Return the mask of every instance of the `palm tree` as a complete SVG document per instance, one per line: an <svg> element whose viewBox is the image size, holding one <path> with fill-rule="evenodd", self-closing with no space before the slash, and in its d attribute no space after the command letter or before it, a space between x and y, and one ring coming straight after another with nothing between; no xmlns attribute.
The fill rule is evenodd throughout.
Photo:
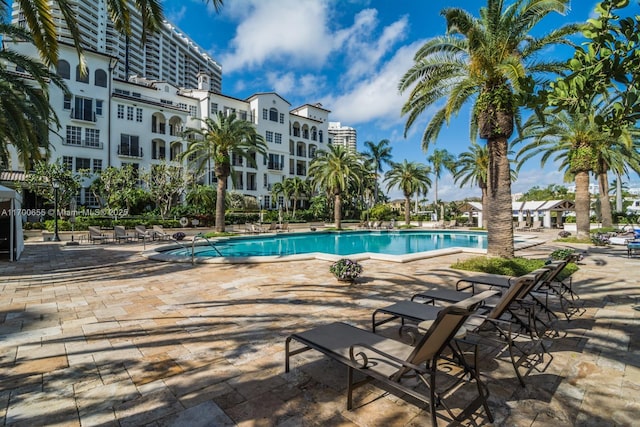
<svg viewBox="0 0 640 427"><path fill-rule="evenodd" d="M286 187L284 182L277 182L272 185L271 190L271 195L274 202L277 206L277 203L275 203L280 195L284 196L283 197L285 210L288 215L289 209L289 196L288 187Z"/></svg>
<svg viewBox="0 0 640 427"><path fill-rule="evenodd" d="M401 92L410 90L409 97L402 109L402 114L408 115L404 136L427 107L440 106L426 127L422 137L423 151L436 140L443 125L460 112L465 105L472 103L470 130L473 141L477 135L487 140L489 157L487 185L488 211L488 255L513 258L514 250L511 209L511 188L508 141L519 118L517 93L532 91L534 77L539 73L562 71L564 66L561 62L545 62L541 52L555 44L570 44L564 37L579 30L579 25L566 25L540 37L531 34L542 19L553 12L565 13L571 0L517 0L506 6L504 0L487 0L487 6L481 9L479 18L460 8L446 8L440 13L446 18L448 34L430 39L417 52L414 59L415 63L401 79L399 86Z"/></svg>
<svg viewBox="0 0 640 427"><path fill-rule="evenodd" d="M385 173L385 180L388 190L396 186L401 189L405 198L405 222L408 226L410 222L410 212L411 196L416 193L426 194L431 182L429 176L431 171L429 167L423 164L416 162L410 162L405 159L402 163L392 163L390 170Z"/></svg>
<svg viewBox="0 0 640 427"><path fill-rule="evenodd" d="M454 163L455 159L446 149L436 149L431 156L426 159L432 164L432 172L435 178L434 183L434 201L437 207L438 203L438 181L443 168L444 168L450 171L453 171L455 167Z"/></svg>
<svg viewBox="0 0 640 427"><path fill-rule="evenodd" d="M59 123L54 111L50 104L48 92L49 84L55 84L64 90L65 86L62 80L41 63L10 49L0 49L0 165L8 166L9 153L8 146L13 145L25 170L31 170L35 162L45 158L49 151L49 136L50 126L57 130ZM30 34L25 30L12 25L0 23L0 32L7 38L20 38L24 40L31 40ZM7 68L6 63L15 65L16 69L22 69L32 77L28 80L18 77L15 72Z"/></svg>
<svg viewBox="0 0 640 427"><path fill-rule="evenodd" d="M19 5L28 29L33 36L33 41L45 65L49 66L56 65L58 61L58 36L53 14L53 9L47 0L13 0ZM147 34L156 31L164 20L161 0L135 0L134 6L140 14L142 19L142 43L145 43ZM129 0L106 0L107 9L117 31L128 37L131 35L131 13L129 7ZM69 0L55 0L55 5L62 15L78 52L82 53L81 38L74 8ZM211 2L217 12L223 5L223 0L207 0L207 3ZM0 0L0 12L5 12L8 7L7 0Z"/></svg>
<svg viewBox="0 0 640 427"><path fill-rule="evenodd" d="M481 192L482 211L487 213L487 177L489 157L487 146L473 142L470 147L470 151L460 153L457 160L457 167L453 174L454 178L454 182L462 186L469 184L476 185L480 188ZM479 225L486 229L487 227L487 216L483 214L483 222Z"/></svg>
<svg viewBox="0 0 640 427"><path fill-rule="evenodd" d="M364 144L368 151L365 151L364 155L371 164L375 175L374 199L376 204L378 201L378 188L379 190L378 182L379 174L384 170L382 168L384 164L389 164L391 161L391 147L389 147L390 142L388 139L384 139L376 143L366 140Z"/></svg>
<svg viewBox="0 0 640 427"><path fill-rule="evenodd" d="M302 196L309 194L309 186L307 181L303 180L299 177L285 179L284 183L290 197L293 201L293 206L292 215L295 219L296 208L299 200Z"/></svg>
<svg viewBox="0 0 640 427"><path fill-rule="evenodd" d="M231 154L245 158L249 164L255 166L255 160L253 154L258 153L265 155L266 151L266 145L262 136L257 133L255 127L249 122L237 119L235 112L227 116L222 112L218 112L213 118L200 119L202 123L203 128L189 128L183 133L188 142L188 147L182 156L195 167L198 172L203 172L212 158L214 162L214 173L217 179L216 213L215 224L215 231L220 232L225 231L225 201L227 180L231 173Z"/></svg>
<svg viewBox="0 0 640 427"><path fill-rule="evenodd" d="M522 137L517 141L531 139L529 143L521 148L517 155L518 169L530 158L539 155L542 167L553 156L553 160L559 162L561 170L565 170L565 179L574 179L576 188L575 194L577 238L586 239L590 234L590 217L589 174L597 163L595 148L608 143L608 136L601 131L593 119L593 111L591 115L575 112L560 111L554 114L550 114L547 122L542 121L540 116L532 114L522 130Z"/></svg>
<svg viewBox="0 0 640 427"><path fill-rule="evenodd" d="M353 153L342 146L336 145L330 145L328 150L318 150L309 167L309 175L313 183L321 188L325 189L329 195L333 195L334 199L334 215L335 227L341 229L342 203L342 196L352 183L359 183L363 175L364 168L358 156Z"/></svg>

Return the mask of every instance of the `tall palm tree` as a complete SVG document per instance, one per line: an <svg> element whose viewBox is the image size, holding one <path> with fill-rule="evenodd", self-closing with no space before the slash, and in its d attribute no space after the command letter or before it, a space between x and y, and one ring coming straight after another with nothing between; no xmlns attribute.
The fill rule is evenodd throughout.
<svg viewBox="0 0 640 427"><path fill-rule="evenodd" d="M422 137L423 151L436 140L442 127L468 103L472 106L470 129L472 140L478 135L487 141L489 160L487 180L488 215L488 255L513 257L514 249L511 210L511 187L508 142L519 116L518 94L532 90L534 78L538 73L563 71L564 65L559 62L545 62L541 52L555 44L570 44L565 37L578 31L579 25L566 25L539 37L532 35L540 21L553 12L565 13L571 0L517 0L505 6L505 0L487 0L487 6L482 8L478 18L461 8L446 8L441 13L447 21L447 34L428 40L417 52L414 59L415 63L405 74L399 84L400 92L411 91L401 113L407 116L405 135L422 113L430 106L440 106L426 127Z"/></svg>
<svg viewBox="0 0 640 427"><path fill-rule="evenodd" d="M271 193L273 201L277 206L276 200L277 202L279 195L283 195L284 205L287 215L289 211L289 188L285 186L285 181L282 182L277 182L272 185L271 189Z"/></svg>
<svg viewBox="0 0 640 427"><path fill-rule="evenodd" d="M432 172L434 176L434 201L437 207L438 201L438 182L443 168L448 170L453 171L455 167L455 157L449 153L446 149L436 149L431 156L426 159L431 163L432 167Z"/></svg>
<svg viewBox="0 0 640 427"><path fill-rule="evenodd" d="M405 159L402 163L391 163L391 169L385 173L385 180L388 190L394 187L398 187L402 191L405 198L405 222L408 226L410 222L410 212L411 196L416 193L426 194L431 182L429 175L431 171L429 167L423 164L416 162L410 162Z"/></svg>
<svg viewBox="0 0 640 427"><path fill-rule="evenodd" d="M267 148L262 136L257 133L254 125L249 122L238 119L234 113L227 116L221 111L212 118L199 119L202 123L202 128L187 128L184 135L188 142L188 147L182 156L200 172L204 171L207 167L211 158L214 162L214 173L217 179L216 211L215 218L215 230L222 233L225 229L225 201L227 180L231 173L231 158L232 154L246 159L249 164L255 166L254 153L265 154Z"/></svg>
<svg viewBox="0 0 640 427"><path fill-rule="evenodd" d="M53 14L53 9L48 0L12 0L18 4L24 16L26 24L33 37L33 41L45 65L49 66L56 65L58 61L58 36ZM145 43L147 34L156 31L160 26L164 19L161 0L135 0L134 5L142 19L142 43ZM107 9L117 31L128 37L131 33L131 13L128 0L106 0ZM82 42L77 21L75 17L76 13L69 0L55 0L54 2L64 19L69 32L79 53L82 51ZM205 0L211 2L217 12L223 5L223 0ZM0 0L0 10L5 11L9 8L7 0Z"/></svg>
<svg viewBox="0 0 640 427"><path fill-rule="evenodd" d="M542 167L553 155L553 160L559 162L559 170L565 170L565 180L573 179L577 188L575 194L577 238L588 239L590 232L590 214L589 175L597 163L596 147L600 147L609 143L608 136L601 131L593 119L595 115L575 112L560 111L554 114L550 114L546 122L537 115L532 115L526 123L522 131L522 137L516 141L531 140L520 149L517 156L518 168L534 156L541 155L540 159Z"/></svg>
<svg viewBox="0 0 640 427"><path fill-rule="evenodd" d="M629 168L633 169L636 173L640 173L640 156L639 152L640 132L637 128L621 129L620 136L607 141L600 141L602 145L594 147L594 153L596 156L593 173L595 173L599 187L599 196L602 227L613 227L613 219L611 203L609 196L609 189L608 172L611 171L620 176L624 174L628 174Z"/></svg>
<svg viewBox="0 0 640 427"><path fill-rule="evenodd" d="M358 156L342 146L336 145L330 145L328 150L318 150L315 157L310 164L308 172L312 182L319 187L326 190L328 195L332 195L334 199L334 215L335 227L341 229L342 203L342 197L352 183L359 183L363 175L363 166Z"/></svg>
<svg viewBox="0 0 640 427"><path fill-rule="evenodd" d="M58 130L59 124L58 119L49 101L48 89L50 84L56 85L65 90L65 86L62 80L41 63L10 49L0 49L0 163L7 167L9 157L8 146L13 145L25 170L31 170L35 162L44 158L49 153L49 130ZM25 30L12 25L0 23L0 32L7 38L20 38L24 40L31 40L31 35ZM20 77L6 66L7 63L15 65L16 69L21 69L32 77L28 80Z"/></svg>
<svg viewBox="0 0 640 427"><path fill-rule="evenodd" d="M307 181L303 180L299 177L292 178L286 179L284 183L288 190L289 195L293 202L292 216L295 218L297 204L299 199L303 196L309 194L309 186Z"/></svg>
<svg viewBox="0 0 640 427"><path fill-rule="evenodd" d="M478 224L486 229L488 219L484 213L487 212L487 176L489 157L488 149L486 145L481 145L475 142L470 145L470 150L459 154L457 160L456 169L453 174L455 183L459 183L460 186L468 185L475 185L479 187L481 191L481 197L483 216L482 224Z"/></svg>
<svg viewBox="0 0 640 427"><path fill-rule="evenodd" d="M368 161L372 164L372 168L374 171L375 176L374 197L374 203L378 203L378 193L379 187L378 183L379 173L382 173L384 164L389 164L392 160L390 142L388 139L384 139L376 143L367 140L364 144L367 150L364 154Z"/></svg>

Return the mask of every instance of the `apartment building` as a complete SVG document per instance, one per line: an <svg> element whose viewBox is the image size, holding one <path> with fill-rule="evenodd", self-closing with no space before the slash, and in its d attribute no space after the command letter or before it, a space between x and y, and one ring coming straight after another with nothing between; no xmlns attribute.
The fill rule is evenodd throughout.
<svg viewBox="0 0 640 427"><path fill-rule="evenodd" d="M330 122L328 128L329 136L330 140L329 143L333 145L340 145L353 152L357 152L357 134L356 129L347 126L343 126L340 122Z"/></svg>
<svg viewBox="0 0 640 427"><path fill-rule="evenodd" d="M221 93L222 70L220 65L180 29L166 21L156 33L147 35L147 42L142 46L142 24L141 17L134 7L130 7L132 36L126 37L115 30L107 11L106 0L83 1L79 0L69 0L69 4L73 8L79 27L83 48L119 59L113 71L114 78L126 80L133 75L143 76L149 79L165 81L179 87L197 88L199 72L208 74L210 86L206 89ZM54 23L57 28L59 41L69 44L74 43L56 1L48 1L54 16ZM12 6L12 25L26 26L25 18L18 5L15 1Z"/></svg>
<svg viewBox="0 0 640 427"><path fill-rule="evenodd" d="M232 159L234 179L228 179L227 188L262 200L265 208L276 208L285 201L271 199L272 185L289 177L306 178L309 164L318 149L327 149L329 111L320 105L307 104L293 109L287 100L274 92L258 93L246 99L240 99L210 90L210 75L199 72L196 88L185 89L167 81L132 76L126 80L118 78L113 71L117 59L106 54L89 50L85 52L88 73L84 76L80 72L77 53L71 45L61 43L58 72L69 88L69 96L53 85L50 89L50 101L60 120L61 130L50 133L51 161L61 161L73 171L88 170L96 174L110 166L120 167L130 163L135 169L148 169L153 165L165 161L180 164L180 154L187 149L187 142L181 138L181 133L186 127L202 127L201 119L214 116L220 111L227 115L234 113L241 119L253 123L267 143L266 155L255 154L253 165L238 156ZM91 178L85 180L77 200L80 205L97 207L97 202L88 188ZM6 47L37 58L37 54L32 44L24 42L5 42ZM213 165L199 178L203 183L214 184ZM20 169L19 159L13 154L11 161L12 169Z"/></svg>

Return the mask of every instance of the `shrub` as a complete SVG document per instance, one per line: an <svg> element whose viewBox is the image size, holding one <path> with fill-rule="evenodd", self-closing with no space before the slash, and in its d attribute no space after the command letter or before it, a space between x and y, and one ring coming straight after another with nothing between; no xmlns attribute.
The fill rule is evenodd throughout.
<svg viewBox="0 0 640 427"><path fill-rule="evenodd" d="M509 259L501 258L475 257L464 261L458 262L452 265L451 268L462 270L488 273L491 274L498 274L510 276L520 276L531 272L546 265L546 260L540 259L529 259L518 257ZM573 263L568 263L558 277L561 280L569 276L579 269L577 265Z"/></svg>
<svg viewBox="0 0 640 427"><path fill-rule="evenodd" d="M355 261L345 258L343 258L332 264L329 270L337 279L342 280L353 280L359 276L362 272L363 268L360 264Z"/></svg>

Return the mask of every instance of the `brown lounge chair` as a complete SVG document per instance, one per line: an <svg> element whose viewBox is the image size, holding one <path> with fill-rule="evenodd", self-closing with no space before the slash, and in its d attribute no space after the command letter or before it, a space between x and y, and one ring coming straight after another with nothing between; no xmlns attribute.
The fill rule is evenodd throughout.
<svg viewBox="0 0 640 427"><path fill-rule="evenodd" d="M143 225L136 225L135 228L135 235L138 240L144 240L144 241L153 239L154 235L153 231L151 230L145 229L147 228Z"/></svg>
<svg viewBox="0 0 640 427"><path fill-rule="evenodd" d="M447 410L448 414L458 421L467 418L479 408L483 406L490 422L494 422L487 403L488 390L481 380L474 366L467 364L463 357L455 358L464 369L439 369L440 362L444 362L443 353L449 346L451 341L473 311L455 306L449 306L440 311L435 321L414 347L341 322L333 323L290 335L285 341L285 371L290 372L290 357L309 350L316 350L348 367L347 410L353 407L353 390L374 380L382 384L385 389L392 388L429 404L433 427L437 426L436 406L441 405ZM456 417L446 405L445 399L466 379L475 381L479 394ZM453 385L444 389L436 389L436 378L447 377L455 381ZM426 386L426 392L410 386L405 383L407 379L414 384L418 379L419 387ZM291 341L297 341L303 347L291 349ZM355 372L365 375L364 379L354 380Z"/></svg>
<svg viewBox="0 0 640 427"><path fill-rule="evenodd" d="M100 242L105 242L105 243L109 241L109 236L105 234L98 228L93 226L89 226L88 229L88 236L89 240L91 243Z"/></svg>
<svg viewBox="0 0 640 427"><path fill-rule="evenodd" d="M121 241L130 242L131 242L134 236L128 234L124 226L114 226L114 240L118 242L119 244Z"/></svg>

